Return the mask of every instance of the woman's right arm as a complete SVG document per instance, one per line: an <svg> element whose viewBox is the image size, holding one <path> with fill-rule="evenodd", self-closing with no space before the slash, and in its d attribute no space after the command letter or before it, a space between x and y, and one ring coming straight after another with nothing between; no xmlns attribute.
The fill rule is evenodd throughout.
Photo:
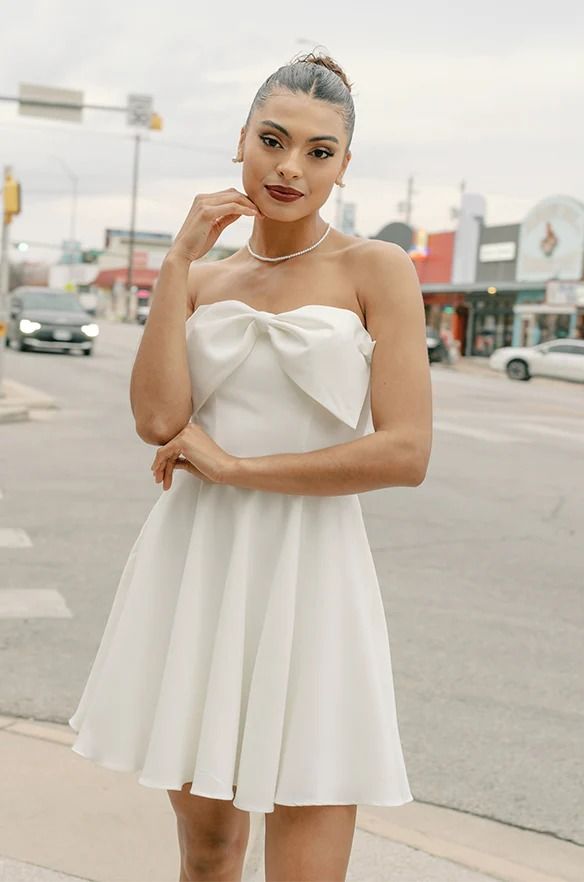
<svg viewBox="0 0 584 882"><path fill-rule="evenodd" d="M134 363L130 386L130 400L138 434L146 443L164 445L182 430L191 418L193 407L185 328L185 319L192 311L196 297L192 287L194 282L195 262L206 255L224 229L243 215L262 217L261 212L248 196L233 188L213 193L197 195L183 224L163 262L155 287L152 303Z"/></svg>
<svg viewBox="0 0 584 882"><path fill-rule="evenodd" d="M192 414L192 395L186 343L185 321L192 312L191 297L189 293L189 276L192 284L195 266L185 254L171 248L165 257L155 287L150 310L133 366L130 387L130 401L138 435L149 444L162 445L176 435L188 422Z"/></svg>

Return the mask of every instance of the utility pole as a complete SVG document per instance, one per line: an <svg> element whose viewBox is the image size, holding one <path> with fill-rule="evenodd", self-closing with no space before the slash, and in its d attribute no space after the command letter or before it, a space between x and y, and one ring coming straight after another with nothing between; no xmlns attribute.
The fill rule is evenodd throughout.
<svg viewBox="0 0 584 882"><path fill-rule="evenodd" d="M343 208L342 191L341 187L338 187L336 196L335 217L335 225L337 229L342 231L343 227Z"/></svg>
<svg viewBox="0 0 584 882"><path fill-rule="evenodd" d="M410 224L412 211L413 207L412 201L413 193L413 176L409 176L408 181L407 191L406 206L406 216L405 220L408 225Z"/></svg>
<svg viewBox="0 0 584 882"><path fill-rule="evenodd" d="M2 249L0 257L0 397L5 397L4 385L4 367L8 318L9 268L9 226L14 215L20 213L21 207L21 199L20 184L12 178L12 167L4 166L2 232L1 241Z"/></svg>
<svg viewBox="0 0 584 882"><path fill-rule="evenodd" d="M415 193L413 185L414 181L414 177L410 175L407 180L407 188L406 199L399 202L397 207L399 212L405 214L405 223L410 226L413 207L412 197Z"/></svg>
<svg viewBox="0 0 584 882"><path fill-rule="evenodd" d="M126 321L130 321L131 311L131 302L132 298L134 250L136 226L136 209L138 185L139 157L141 139L141 135L138 130L134 136L133 180L132 185L131 212L128 255L127 282L127 291L125 317Z"/></svg>

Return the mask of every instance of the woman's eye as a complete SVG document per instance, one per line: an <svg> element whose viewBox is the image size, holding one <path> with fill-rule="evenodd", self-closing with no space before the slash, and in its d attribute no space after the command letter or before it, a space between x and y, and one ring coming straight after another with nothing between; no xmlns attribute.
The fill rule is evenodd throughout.
<svg viewBox="0 0 584 882"><path fill-rule="evenodd" d="M273 138L269 136L260 136L260 140L262 140L264 144L267 141L271 141L276 144L278 144L278 142ZM272 145L267 145L270 146Z"/></svg>
<svg viewBox="0 0 584 882"><path fill-rule="evenodd" d="M317 152L324 153L325 157L332 156L333 154L323 148L317 148L312 152L315 153ZM320 158L324 158L322 157L317 157Z"/></svg>
<svg viewBox="0 0 584 882"><path fill-rule="evenodd" d="M260 135L260 140L267 146L272 147L272 145L280 146L278 141L274 138L268 135ZM333 156L334 154L327 150L323 148L317 148L311 153L315 154L317 153L324 154L324 156L318 156L317 159L322 159L326 157ZM273 143L266 143L271 142Z"/></svg>

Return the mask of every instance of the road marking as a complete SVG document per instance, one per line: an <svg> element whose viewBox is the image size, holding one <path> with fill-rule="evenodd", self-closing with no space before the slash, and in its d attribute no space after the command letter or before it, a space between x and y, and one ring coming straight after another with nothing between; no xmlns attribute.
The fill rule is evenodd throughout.
<svg viewBox="0 0 584 882"><path fill-rule="evenodd" d="M18 528L0 528L0 548L32 547L32 542L25 530Z"/></svg>
<svg viewBox="0 0 584 882"><path fill-rule="evenodd" d="M60 592L52 589L1 589L0 594L0 619L41 618L72 618L72 614Z"/></svg>
<svg viewBox="0 0 584 882"><path fill-rule="evenodd" d="M513 428L517 428L529 432L543 434L571 441L575 441L584 447L584 433L572 432L557 428L541 425L525 423L513 422Z"/></svg>
<svg viewBox="0 0 584 882"><path fill-rule="evenodd" d="M482 441L498 443L511 443L524 441L525 439L480 428L473 428L440 420L433 422L433 428L449 433L473 438Z"/></svg>

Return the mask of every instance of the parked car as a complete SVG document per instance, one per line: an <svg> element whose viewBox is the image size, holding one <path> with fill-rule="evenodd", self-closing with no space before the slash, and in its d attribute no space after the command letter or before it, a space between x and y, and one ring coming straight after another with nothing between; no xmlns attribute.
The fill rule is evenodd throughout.
<svg viewBox="0 0 584 882"><path fill-rule="evenodd" d="M505 371L508 377L515 380L527 380L535 376L547 377L584 382L584 339L559 338L529 347L501 347L489 356L489 366L494 370Z"/></svg>
<svg viewBox="0 0 584 882"><path fill-rule="evenodd" d="M7 336L7 345L15 346L22 351L37 349L42 350L81 351L88 356L92 354L95 339L99 333L99 326L81 304L76 294L63 290L40 286L15 288L11 295Z"/></svg>
<svg viewBox="0 0 584 882"><path fill-rule="evenodd" d="M445 345L438 331L431 327L426 327L426 337L429 359L430 363L437 362L447 361L448 357L448 353Z"/></svg>

